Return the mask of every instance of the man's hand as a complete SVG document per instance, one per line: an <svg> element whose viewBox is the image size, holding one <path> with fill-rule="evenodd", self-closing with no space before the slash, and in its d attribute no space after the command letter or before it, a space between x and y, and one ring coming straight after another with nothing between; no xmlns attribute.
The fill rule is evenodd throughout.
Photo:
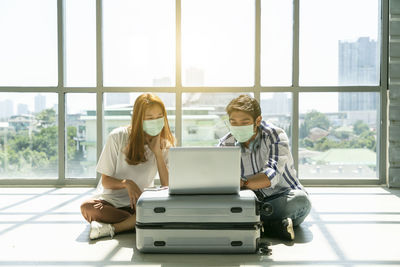
<svg viewBox="0 0 400 267"><path fill-rule="evenodd" d="M130 200L130 206L131 208L136 210L136 205L137 201L142 193L142 192L135 182L134 182L131 180L124 180L124 185L128 192Z"/></svg>

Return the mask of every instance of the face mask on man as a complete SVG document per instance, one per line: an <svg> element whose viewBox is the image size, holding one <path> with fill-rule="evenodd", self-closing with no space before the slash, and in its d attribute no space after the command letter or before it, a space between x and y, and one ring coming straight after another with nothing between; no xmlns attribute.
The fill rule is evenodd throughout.
<svg viewBox="0 0 400 267"><path fill-rule="evenodd" d="M157 136L162 130L164 126L164 117L162 117L162 118L150 120L144 120L143 123L143 128L144 132L151 136Z"/></svg>
<svg viewBox="0 0 400 267"><path fill-rule="evenodd" d="M233 126L229 124L229 127L230 131L237 141L241 143L247 142L254 134L254 124L242 126Z"/></svg>

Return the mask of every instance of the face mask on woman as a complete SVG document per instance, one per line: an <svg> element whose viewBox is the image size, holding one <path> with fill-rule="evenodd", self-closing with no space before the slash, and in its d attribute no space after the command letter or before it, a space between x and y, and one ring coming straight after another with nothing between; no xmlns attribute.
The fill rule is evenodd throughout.
<svg viewBox="0 0 400 267"><path fill-rule="evenodd" d="M235 126L229 125L229 127L230 131L237 141L241 143L247 142L254 134L254 126L252 123L251 125L239 126Z"/></svg>
<svg viewBox="0 0 400 267"><path fill-rule="evenodd" d="M151 136L157 136L162 130L164 126L164 117L162 117L162 118L150 120L144 120L143 123L143 128L144 132Z"/></svg>

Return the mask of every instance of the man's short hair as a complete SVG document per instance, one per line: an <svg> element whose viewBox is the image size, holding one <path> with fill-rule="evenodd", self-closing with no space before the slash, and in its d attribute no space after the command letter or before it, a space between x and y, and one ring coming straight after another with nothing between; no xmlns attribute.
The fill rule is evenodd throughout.
<svg viewBox="0 0 400 267"><path fill-rule="evenodd" d="M245 112L250 115L251 115L255 122L257 118L257 117L261 115L261 110L260 106L258 102L255 98L251 97L248 95L241 95L236 98L230 101L226 108L226 111L230 116L233 111L240 111Z"/></svg>

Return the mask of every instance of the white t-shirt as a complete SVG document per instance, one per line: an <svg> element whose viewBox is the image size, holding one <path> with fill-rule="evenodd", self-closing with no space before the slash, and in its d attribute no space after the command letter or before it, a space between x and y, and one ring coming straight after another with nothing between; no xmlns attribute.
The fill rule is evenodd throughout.
<svg viewBox="0 0 400 267"><path fill-rule="evenodd" d="M145 155L148 161L135 165L130 165L125 161L126 156L124 150L129 140L129 134L128 127L120 127L113 130L108 137L96 167L96 172L119 179L129 179L135 182L142 191L147 187L153 186L154 179L158 171L156 159L154 154L146 144L145 147ZM95 197L104 200L118 208L128 206L130 205L129 195L126 189L118 189L116 190L103 188L101 178L98 187L99 194ZM163 151L163 157L168 169L168 148Z"/></svg>

